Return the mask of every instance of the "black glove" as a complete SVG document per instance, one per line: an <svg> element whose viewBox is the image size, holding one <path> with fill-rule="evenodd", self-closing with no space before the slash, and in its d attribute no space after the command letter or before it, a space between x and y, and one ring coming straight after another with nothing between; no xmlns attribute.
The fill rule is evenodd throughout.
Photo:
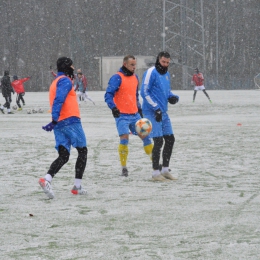
<svg viewBox="0 0 260 260"><path fill-rule="evenodd" d="M140 115L142 119L143 117L142 108L138 108L138 112Z"/></svg>
<svg viewBox="0 0 260 260"><path fill-rule="evenodd" d="M115 107L112 109L112 113L114 117L115 118L119 118L120 114L120 112L117 107Z"/></svg>
<svg viewBox="0 0 260 260"><path fill-rule="evenodd" d="M160 109L157 109L155 112L155 118L157 122L161 122L162 120L162 113Z"/></svg>
<svg viewBox="0 0 260 260"><path fill-rule="evenodd" d="M171 96L168 100L169 103L172 104L176 104L179 100L179 96L175 95L177 96Z"/></svg>

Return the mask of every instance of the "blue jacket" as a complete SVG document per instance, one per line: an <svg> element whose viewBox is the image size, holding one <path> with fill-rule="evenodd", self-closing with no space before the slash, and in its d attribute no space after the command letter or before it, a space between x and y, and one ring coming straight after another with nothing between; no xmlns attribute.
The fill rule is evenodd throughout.
<svg viewBox="0 0 260 260"><path fill-rule="evenodd" d="M112 109L116 106L113 100L115 94L118 90L121 84L121 78L119 74L114 74L110 79L108 83L108 87L107 87L105 95L104 94L105 101L110 109ZM139 96L138 89L137 87L136 96L138 108L141 108L141 104L139 102ZM122 74L126 75L121 68L120 68L119 72L124 73ZM138 82L139 82L138 76L136 75Z"/></svg>
<svg viewBox="0 0 260 260"><path fill-rule="evenodd" d="M52 119L57 122L59 117L62 106L68 94L71 90L72 88L72 84L71 80L67 77L63 77L57 82L57 86L56 95L53 103L52 110ZM58 122L57 127L62 127L76 122L80 122L80 119L76 117L70 117L68 118ZM58 72L56 76L57 77L61 76L62 75L66 75L62 72Z"/></svg>
<svg viewBox="0 0 260 260"><path fill-rule="evenodd" d="M171 91L170 79L170 75L168 71L166 74L162 75L158 72L154 66L153 66L146 71L143 76L142 84L141 89L141 95L143 99L143 103L142 107L143 111L152 112L157 111L155 110L159 109L163 112L167 112L168 108L168 99L172 96L176 96Z"/></svg>

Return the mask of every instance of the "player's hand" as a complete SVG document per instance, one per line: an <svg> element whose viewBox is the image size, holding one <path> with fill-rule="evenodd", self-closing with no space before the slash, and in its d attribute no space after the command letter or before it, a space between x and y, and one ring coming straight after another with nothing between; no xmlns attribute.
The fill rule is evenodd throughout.
<svg viewBox="0 0 260 260"><path fill-rule="evenodd" d="M157 122L161 122L162 120L162 111L159 109L158 108L155 112L155 118Z"/></svg>
<svg viewBox="0 0 260 260"><path fill-rule="evenodd" d="M120 112L117 107L115 107L112 109L112 113L114 117L115 118L119 118L120 116Z"/></svg>
<svg viewBox="0 0 260 260"><path fill-rule="evenodd" d="M44 126L42 126L42 129L48 132L51 132L54 128L57 123L56 121L53 121L48 124Z"/></svg>
<svg viewBox="0 0 260 260"><path fill-rule="evenodd" d="M169 103L172 104L176 104L179 100L179 96L175 95L176 96L171 96L168 100Z"/></svg>
<svg viewBox="0 0 260 260"><path fill-rule="evenodd" d="M138 108L138 112L140 115L142 119L143 117L142 108Z"/></svg>

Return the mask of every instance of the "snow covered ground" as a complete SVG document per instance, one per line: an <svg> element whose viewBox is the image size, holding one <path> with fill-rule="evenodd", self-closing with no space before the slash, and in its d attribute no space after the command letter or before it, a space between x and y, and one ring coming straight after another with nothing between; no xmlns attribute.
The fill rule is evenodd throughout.
<svg viewBox="0 0 260 260"><path fill-rule="evenodd" d="M82 122L87 136L89 152L83 185L88 191L88 196L75 196L70 193L74 178L74 166L77 155L76 149L72 150L70 160L55 177L52 183L56 198L49 201L38 184L38 179L44 176L50 164L57 156L54 146L54 134L43 131L41 127L50 121L48 102L48 93L26 93L24 110L13 115L0 114L0 231L0 259L141 259L259 259L260 251L260 173L259 169L260 159L259 131L260 127L260 90L222 91L207 91L214 103L210 104L202 92L198 92L196 102L192 103L193 91L174 91L180 98L180 102L176 105L168 107L174 129L176 141L170 165L173 174L179 180L162 183L151 182L151 163L143 151L141 141L135 136L130 137L128 166L130 174L128 178L121 177L117 149L119 141L111 112L103 100L104 92L88 92L97 105L88 102L81 105ZM27 114L25 108L41 108L45 109L43 114ZM0 102L4 102L1 95Z"/></svg>

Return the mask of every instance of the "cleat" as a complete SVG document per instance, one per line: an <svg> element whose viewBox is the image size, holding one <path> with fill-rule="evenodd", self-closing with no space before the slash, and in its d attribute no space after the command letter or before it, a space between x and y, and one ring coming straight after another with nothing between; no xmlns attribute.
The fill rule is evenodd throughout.
<svg viewBox="0 0 260 260"><path fill-rule="evenodd" d="M127 177L128 175L128 169L127 168L123 168L122 171L121 177L122 176Z"/></svg>
<svg viewBox="0 0 260 260"><path fill-rule="evenodd" d="M210 103L213 103L211 102L213 101L209 100Z"/></svg>
<svg viewBox="0 0 260 260"><path fill-rule="evenodd" d="M52 190L51 184L46 180L44 178L40 178L38 182L39 184L42 188L44 192L47 196L48 198L52 199L54 198L54 194Z"/></svg>
<svg viewBox="0 0 260 260"><path fill-rule="evenodd" d="M22 111L22 108L21 107L16 110L18 111Z"/></svg>
<svg viewBox="0 0 260 260"><path fill-rule="evenodd" d="M86 195L87 193L87 191L83 189L82 189L81 185L80 188L78 188L74 185L71 191L72 194L77 195Z"/></svg>
<svg viewBox="0 0 260 260"><path fill-rule="evenodd" d="M8 112L8 114L15 114L12 112Z"/></svg>
<svg viewBox="0 0 260 260"><path fill-rule="evenodd" d="M162 164L159 164L159 170L161 173L162 169ZM171 170L172 169L168 169L169 173Z"/></svg>
<svg viewBox="0 0 260 260"><path fill-rule="evenodd" d="M0 108L1 112L4 114L5 114L4 109Z"/></svg>
<svg viewBox="0 0 260 260"><path fill-rule="evenodd" d="M165 177L160 174L159 175L153 176L152 175L152 180L155 181L167 181L167 179Z"/></svg>
<svg viewBox="0 0 260 260"><path fill-rule="evenodd" d="M25 106L25 103L23 103L23 106Z"/></svg>
<svg viewBox="0 0 260 260"><path fill-rule="evenodd" d="M174 177L168 172L164 173L161 173L162 176L167 179L172 180L176 180L178 179Z"/></svg>

